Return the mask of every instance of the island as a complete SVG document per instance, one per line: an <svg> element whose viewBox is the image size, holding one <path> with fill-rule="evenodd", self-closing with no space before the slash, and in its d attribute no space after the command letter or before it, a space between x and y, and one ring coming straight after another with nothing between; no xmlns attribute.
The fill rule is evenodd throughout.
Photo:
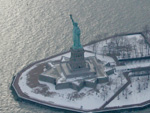
<svg viewBox="0 0 150 113"><path fill-rule="evenodd" d="M12 82L12 88L16 94L18 98L40 104L41 105L72 111L79 112L102 112L118 110L127 109L133 109L140 108L146 106L150 104L150 94L149 96L150 88L150 32L146 32L128 33L118 34L110 37L106 37L97 41L95 41L83 46L80 41L80 34L81 32L77 22L74 21L72 15L70 15L73 27L73 44L70 48L70 50L50 57L36 62L34 62L25 67L19 72L15 76Z"/></svg>

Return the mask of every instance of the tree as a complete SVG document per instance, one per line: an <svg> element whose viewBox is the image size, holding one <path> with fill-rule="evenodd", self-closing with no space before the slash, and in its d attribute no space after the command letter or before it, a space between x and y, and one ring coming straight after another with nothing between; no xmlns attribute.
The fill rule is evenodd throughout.
<svg viewBox="0 0 150 113"><path fill-rule="evenodd" d="M98 46L100 44L97 43L95 43L92 45L92 49L95 54L95 58L96 57Z"/></svg>
<svg viewBox="0 0 150 113"><path fill-rule="evenodd" d="M108 91L106 85L104 85L102 91L102 95L101 95L104 101L105 101L106 98L108 94Z"/></svg>
<svg viewBox="0 0 150 113"><path fill-rule="evenodd" d="M136 59L137 54L136 47L136 45L134 45L133 48L135 54L134 56Z"/></svg>
<svg viewBox="0 0 150 113"><path fill-rule="evenodd" d="M122 37L115 37L113 41L115 43L116 47L117 48L118 48L122 39L120 38Z"/></svg>
<svg viewBox="0 0 150 113"><path fill-rule="evenodd" d="M138 83L138 92L141 92L141 85L139 80Z"/></svg>
<svg viewBox="0 0 150 113"><path fill-rule="evenodd" d="M132 79L130 79L131 83L130 82L130 87L132 87Z"/></svg>
<svg viewBox="0 0 150 113"><path fill-rule="evenodd" d="M103 56L104 58L104 54L105 56L107 52L107 46L103 46L102 51Z"/></svg>
<svg viewBox="0 0 150 113"><path fill-rule="evenodd" d="M124 95L124 91L126 90L123 90L122 93L122 95Z"/></svg>
<svg viewBox="0 0 150 113"><path fill-rule="evenodd" d="M118 77L120 78L121 84L122 86L123 78L122 76L124 75L120 72L119 71L119 76Z"/></svg>
<svg viewBox="0 0 150 113"><path fill-rule="evenodd" d="M146 87L147 88L148 88L149 82L147 82Z"/></svg>
<svg viewBox="0 0 150 113"><path fill-rule="evenodd" d="M128 99L128 95L129 89L127 87L125 90L125 99Z"/></svg>
<svg viewBox="0 0 150 113"><path fill-rule="evenodd" d="M144 91L146 88L147 82L144 82L143 85Z"/></svg>
<svg viewBox="0 0 150 113"><path fill-rule="evenodd" d="M117 97L118 97L118 101L120 98L119 93Z"/></svg>
<svg viewBox="0 0 150 113"><path fill-rule="evenodd" d="M148 77L147 79L149 82L150 78L150 73L148 69L147 71L147 75Z"/></svg>
<svg viewBox="0 0 150 113"><path fill-rule="evenodd" d="M150 29L148 25L145 25L143 29L143 33L147 36L147 35L150 31Z"/></svg>

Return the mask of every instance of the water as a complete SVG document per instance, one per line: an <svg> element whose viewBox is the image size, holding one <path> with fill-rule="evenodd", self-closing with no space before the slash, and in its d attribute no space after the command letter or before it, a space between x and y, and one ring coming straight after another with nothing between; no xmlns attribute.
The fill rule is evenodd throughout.
<svg viewBox="0 0 150 113"><path fill-rule="evenodd" d="M19 102L15 101L13 97L9 88L13 75L19 71L25 66L32 62L45 58L55 54L69 50L69 48L72 44L72 24L69 17L69 13L73 14L74 20L78 22L82 32L81 37L81 41L83 45L91 41L118 33L125 32L135 32L142 31L145 25L150 25L150 0L75 0L13 0L0 0L0 113L29 113L33 112L52 113L61 113L65 112L60 110L56 111L50 108L43 108L24 102ZM150 112L150 108L147 108L139 112Z"/></svg>

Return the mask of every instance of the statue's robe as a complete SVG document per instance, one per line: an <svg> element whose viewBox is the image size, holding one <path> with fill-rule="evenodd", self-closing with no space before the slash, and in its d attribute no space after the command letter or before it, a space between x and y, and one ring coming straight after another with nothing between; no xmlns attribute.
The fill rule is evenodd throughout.
<svg viewBox="0 0 150 113"><path fill-rule="evenodd" d="M80 43L80 30L78 26L74 26L73 31L73 43L74 41L73 48L75 49L82 48L82 47Z"/></svg>

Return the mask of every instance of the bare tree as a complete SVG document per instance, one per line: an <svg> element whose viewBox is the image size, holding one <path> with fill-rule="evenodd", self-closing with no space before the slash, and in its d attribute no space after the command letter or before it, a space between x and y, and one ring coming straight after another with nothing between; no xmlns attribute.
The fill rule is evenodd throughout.
<svg viewBox="0 0 150 113"><path fill-rule="evenodd" d="M140 53L142 57L143 55L144 47L145 43L144 40L140 40L139 42L140 46Z"/></svg>
<svg viewBox="0 0 150 113"><path fill-rule="evenodd" d="M115 49L115 45L114 42L111 41L108 45L108 50L109 54L110 54L114 53Z"/></svg>
<svg viewBox="0 0 150 113"><path fill-rule="evenodd" d="M95 58L96 57L98 46L100 44L97 43L95 43L92 45L92 49L95 54Z"/></svg>
<svg viewBox="0 0 150 113"><path fill-rule="evenodd" d="M148 75L147 81L149 81L150 79L150 73L147 69L147 77Z"/></svg>
<svg viewBox="0 0 150 113"><path fill-rule="evenodd" d="M107 46L103 46L102 50L103 58L104 56L104 55L108 54L108 47Z"/></svg>
<svg viewBox="0 0 150 113"><path fill-rule="evenodd" d="M124 91L126 90L123 90L122 93L122 95L124 95Z"/></svg>
<svg viewBox="0 0 150 113"><path fill-rule="evenodd" d="M145 25L143 29L144 30L143 32L147 37L147 35L150 31L150 29L148 25Z"/></svg>
<svg viewBox="0 0 150 113"><path fill-rule="evenodd" d="M120 98L119 93L117 97L119 97L116 99L120 100Z"/></svg>
<svg viewBox="0 0 150 113"><path fill-rule="evenodd" d="M113 41L115 43L116 47L117 48L118 48L122 39L120 38L122 37L115 37Z"/></svg>
<svg viewBox="0 0 150 113"><path fill-rule="evenodd" d="M125 90L125 99L128 99L128 93L129 91L128 86Z"/></svg>
<svg viewBox="0 0 150 113"><path fill-rule="evenodd" d="M148 46L148 55L150 55L150 50L149 52L150 48Z"/></svg>
<svg viewBox="0 0 150 113"><path fill-rule="evenodd" d="M141 85L139 80L138 83L138 92L141 92Z"/></svg>
<svg viewBox="0 0 150 113"><path fill-rule="evenodd" d="M131 80L130 87L132 87L132 79L129 80Z"/></svg>
<svg viewBox="0 0 150 113"><path fill-rule="evenodd" d="M136 45L133 46L135 54L134 56L136 59L137 54L136 56L137 53L136 49Z"/></svg>
<svg viewBox="0 0 150 113"><path fill-rule="evenodd" d="M123 82L123 77L121 76L123 76L122 72L117 73L120 75L118 77L120 78L121 86Z"/></svg>
<svg viewBox="0 0 150 113"><path fill-rule="evenodd" d="M145 91L147 83L148 82L144 82L143 84L143 88Z"/></svg>
<svg viewBox="0 0 150 113"><path fill-rule="evenodd" d="M108 97L108 91L106 85L104 85L102 91L103 89L102 93L102 97L105 102L107 95Z"/></svg>
<svg viewBox="0 0 150 113"><path fill-rule="evenodd" d="M146 87L147 88L148 88L149 82L147 82Z"/></svg>

